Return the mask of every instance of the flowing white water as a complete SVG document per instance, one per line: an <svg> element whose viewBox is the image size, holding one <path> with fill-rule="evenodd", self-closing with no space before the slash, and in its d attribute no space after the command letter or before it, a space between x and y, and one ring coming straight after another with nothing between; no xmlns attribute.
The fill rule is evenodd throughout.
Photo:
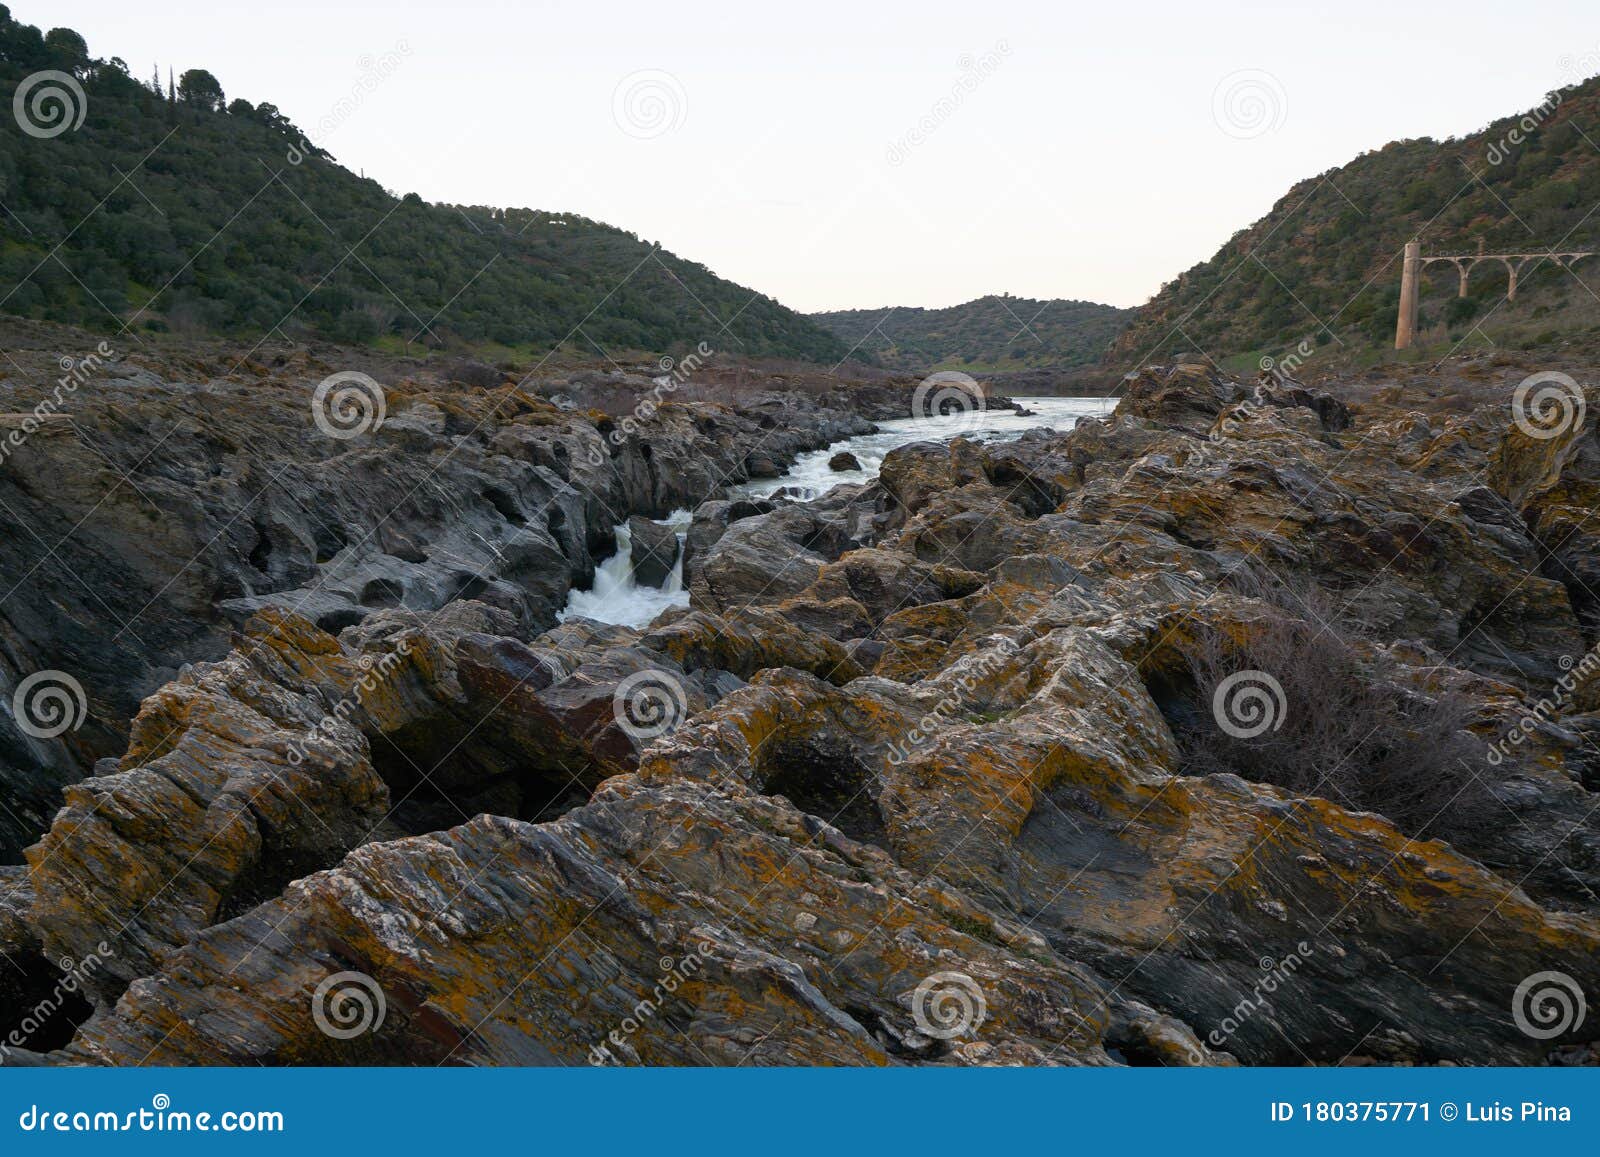
<svg viewBox="0 0 1600 1157"><path fill-rule="evenodd" d="M585 591L574 589L558 619L577 617L633 627L643 627L669 607L688 605L688 594L683 585L682 546L693 512L680 509L658 523L676 530L679 542L679 556L663 588L638 585L632 572L631 534L625 521L615 528L616 551L597 568L592 589Z"/></svg>
<svg viewBox="0 0 1600 1157"><path fill-rule="evenodd" d="M780 478L756 480L732 488L731 494L758 498L789 487L786 492L809 501L841 483L864 482L876 477L884 457L895 448L917 441L945 441L960 436L979 441L1007 441L1033 428L1069 430L1085 417L1106 415L1116 406L1116 398L1015 398L1031 415L999 410L879 422L879 432L852 438L800 456L792 468ZM625 522L615 528L617 551L598 567L591 590L573 590L559 619L576 617L640 628L668 608L688 605L689 595L683 585L681 548L693 512L680 510L660 522L678 532L680 557L663 589L637 585L632 572L631 537ZM832 471L826 463L842 450L852 453L860 464L860 470Z"/></svg>
<svg viewBox="0 0 1600 1157"><path fill-rule="evenodd" d="M1026 416L1007 410L977 411L946 416L906 418L879 422L879 433L855 437L821 450L800 454L793 467L781 478L755 480L734 488L734 494L759 498L781 490L808 501L842 483L864 482L877 477L883 459L894 449L916 441L947 441L959 436L982 442L1011 440L1031 429L1071 430L1082 418L1109 414L1118 400L1114 398L1018 398L1014 399L1033 414ZM827 462L840 451L850 451L860 463L861 470L831 471Z"/></svg>

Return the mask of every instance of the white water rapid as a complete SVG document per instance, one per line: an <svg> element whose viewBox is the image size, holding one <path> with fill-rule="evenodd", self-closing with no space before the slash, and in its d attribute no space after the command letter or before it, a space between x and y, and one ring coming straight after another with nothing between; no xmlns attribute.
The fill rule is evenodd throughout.
<svg viewBox="0 0 1600 1157"><path fill-rule="evenodd" d="M897 419L878 423L879 432L852 438L802 455L782 477L752 481L732 488L733 495L763 497L781 489L807 502L839 484L867 481L876 477L884 457L894 448L918 441L946 441L961 435L979 441L1004 441L1018 437L1028 429L1071 430L1082 418L1107 414L1116 406L1116 398L1038 398L1015 398L1031 415L999 410L955 414L943 417ZM689 592L683 587L681 546L693 513L682 509L661 522L678 532L680 555L663 589L637 585L632 572L631 537L625 522L615 528L617 551L599 566L591 590L572 590L560 619L577 617L640 628L670 607L689 605ZM860 463L860 470L832 471L827 462L841 451L851 452Z"/></svg>

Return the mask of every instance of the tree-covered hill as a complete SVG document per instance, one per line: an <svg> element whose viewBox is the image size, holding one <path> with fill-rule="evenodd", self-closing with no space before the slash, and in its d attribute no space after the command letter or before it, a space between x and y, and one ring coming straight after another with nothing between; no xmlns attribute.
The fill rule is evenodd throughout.
<svg viewBox="0 0 1600 1157"><path fill-rule="evenodd" d="M845 356L845 344L800 314L617 228L566 213L426 204L413 194L398 198L319 151L273 105L224 100L221 84L205 70L191 70L175 82L140 82L120 59L94 59L79 34L62 28L45 33L17 21L0 5L0 99L7 114L0 135L0 312L109 329L166 328L240 335L279 332L340 340L549 348L566 341L587 351L670 351L704 341L719 352L834 362ZM66 74L73 83L45 78L24 91L24 116L10 115L19 85L47 70ZM52 83L67 103L44 98Z"/></svg>
<svg viewBox="0 0 1600 1157"><path fill-rule="evenodd" d="M886 366L915 372L949 368L999 370L1037 368L1069 368L1094 364L1126 323L1130 311L1091 302L1019 298L1004 295L985 297L943 310L900 307L818 313L810 316L859 352L869 353Z"/></svg>
<svg viewBox="0 0 1600 1157"><path fill-rule="evenodd" d="M1141 308L1115 345L1106 365L1124 368L1138 361L1196 349L1214 358L1277 352L1308 339L1324 345L1339 343L1341 352L1389 348L1394 340L1401 256L1406 240L1420 239L1425 255L1518 252L1600 248L1600 77L1552 92L1540 106L1458 139L1398 141L1296 185L1263 218L1234 236L1213 258L1184 272ZM1506 303L1507 276L1500 262L1479 264L1471 273L1469 297L1458 300L1455 268L1445 262L1429 266L1423 290L1421 343L1442 350L1459 343L1531 346L1600 330L1600 258L1588 258L1569 272L1549 262L1525 268L1515 302Z"/></svg>

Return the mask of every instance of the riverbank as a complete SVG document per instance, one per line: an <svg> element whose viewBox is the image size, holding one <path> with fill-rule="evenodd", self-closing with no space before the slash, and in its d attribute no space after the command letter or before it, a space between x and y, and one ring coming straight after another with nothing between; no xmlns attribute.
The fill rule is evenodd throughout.
<svg viewBox="0 0 1600 1157"><path fill-rule="evenodd" d="M733 403L719 399L750 366L707 363L686 374L645 377L605 368L515 377L486 366L428 366L358 351L197 346L69 351L90 335L29 322L0 385L0 410L19 417L0 479L0 531L12 546L0 559L0 590L8 592L0 625L0 680L11 689L37 670L69 668L85 699L79 726L47 743L0 717L0 758L82 776L97 759L121 755L140 702L190 663L221 658L250 616L269 609L294 614L335 633L387 608L422 614L467 597L497 608L529 634L553 626L573 586L587 586L612 548L614 527L633 513L660 518L750 479L776 477L801 454L874 429L871 415L907 414L915 383L873 376L859 382L809 369L749 381ZM22 422L44 405L52 421Z"/></svg>
<svg viewBox="0 0 1600 1157"><path fill-rule="evenodd" d="M272 604L244 623L225 657L186 669L146 698L121 758L75 786L22 868L0 870L9 900L0 945L19 964L18 1008L35 1005L58 957L101 960L65 1033L28 1042L23 1060L42 1063L1131 1064L1541 1063L1589 1053L1580 1022L1545 1037L1520 1031L1506 1003L1528 976L1559 974L1585 990L1600 985L1600 841L1587 736L1600 733L1600 699L1585 678L1596 605L1586 593L1600 550L1586 514L1600 505L1594 405L1553 433L1527 432L1502 399L1477 405L1383 394L1355 405L1287 383L1237 383L1195 364L1142 370L1108 419L1001 440L914 441L885 453L875 478L836 486L809 503L747 493L697 503L681 556L690 601L637 630L575 618L545 628L467 590L432 610L377 605L335 635ZM508 458L556 478L557 448L609 442L600 425L534 401L480 446L468 422L500 395L396 394L443 411L442 432L398 419L396 449L343 450L346 485L427 464L456 490L429 496L435 524L455 527ZM390 1018L359 1039L328 1036L306 1012L306 978L357 971L389 998ZM646 420L746 462L747 432L796 429L701 402L667 405ZM631 461L620 495L659 493L660 449ZM1559 686L1548 728L1520 723ZM638 1016L639 999L661 987L660 1007ZM430 562L442 539L411 540Z"/></svg>

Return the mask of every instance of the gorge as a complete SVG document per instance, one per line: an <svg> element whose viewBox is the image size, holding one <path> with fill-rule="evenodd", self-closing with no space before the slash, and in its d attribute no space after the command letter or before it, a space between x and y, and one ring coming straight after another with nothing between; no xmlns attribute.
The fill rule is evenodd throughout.
<svg viewBox="0 0 1600 1157"><path fill-rule="evenodd" d="M154 364L134 353L83 388L70 428L34 434L0 483L11 541L80 521L91 533L7 556L7 654L73 657L88 713L25 778L36 806L13 815L0 934L22 971L3 994L9 1010L37 1004L56 958L96 959L77 1010L7 1049L11 1063L703 1063L1164 1064L1534 1061L1584 1054L1584 1036L1531 1039L1507 1020L1506 995L1540 964L1593 984L1599 941L1592 689L1585 683L1500 766L1484 753L1590 646L1594 541L1583 514L1600 473L1591 417L1552 440L1526 436L1497 401L1517 366L1484 363L1448 383L1388 385L1347 402L1277 379L1246 387L1199 365L1154 366L1126 380L1114 409L1074 400L1055 431L1003 410L973 410L1004 431L872 448L973 416L935 415L894 432L917 383L893 378L842 386L779 373L729 405L682 392L619 444L587 399L648 393L651 379L600 375L467 387L379 361L387 416L353 439L316 437L309 399L327 367L300 355L227 373L235 358ZM569 613L629 512L664 519L691 510L678 563L689 600L632 627ZM1327 748L1308 790L1273 781L1292 765L1220 730L1211 708L1230 672L1275 669L1283 742ZM366 976L388 1009L382 1024L349 1039L320 1031L305 997L326 976ZM64 615L23 612L28 569L48 574ZM683 982L653 1018L631 1014L669 961ZM846 438L866 471L835 486L815 472ZM972 1012L947 1035L925 1003L938 991ZM115 467L127 480L107 501L71 483ZM1270 964L1289 996L1248 1006ZM178 591L187 633L151 594ZM810 477L823 492L806 502L781 492ZM383 492L390 516L353 504Z"/></svg>
<svg viewBox="0 0 1600 1157"><path fill-rule="evenodd" d="M1036 5L1037 34L978 45L922 99L939 11L819 13L696 13L639 4L627 20L575 6L319 15L314 34L222 6L173 27L148 80L71 29L28 26L0 4L0 76L11 96L0 170L0 1068L67 1070L234 1066L259 1090L267 1067L303 1067L350 1124L448 1118L452 1146L491 1140L438 1083L411 1104L391 1071L378 1112L320 1068L542 1066L1208 1069L1390 1066L1362 1095L1402 1088L1398 1068L1600 1066L1600 396L1596 396L1600 77L1568 75L1536 111L1450 137L1412 137L1356 153L1332 115L1360 106L1354 58L1399 44L1408 68L1439 59L1399 34L1330 49L1360 23L1274 9L1313 31L1274 67L1296 72L1294 132L1280 78L1232 59L1250 39L1239 23L1175 5L1172 19ZM1251 1144L1246 1118L1287 1124L1306 1087L1279 1073L1147 1074L1120 1106L1078 1071L1069 1098L1007 1121L1108 1145ZM529 1080L482 1115L516 1143L587 1143L638 1108L609 1083L586 1100ZM742 1089L696 1107L726 1136L736 1108L763 1116L746 1137L882 1149L833 1105L777 1131L779 1096ZM904 1149L966 1108L993 1146L993 1096L948 1100L930 1082L904 1103L873 1086L854 1106ZM1571 1087L1550 1075L1453 1088L1468 1121L1562 1123ZM319 62L341 39L416 20L342 89ZM1496 27L1493 84L1509 75L1533 12ZM166 62L206 34L240 79ZM647 1141L705 1143L675 1107ZM1133 19L1133 54L1085 28ZM272 36L294 35L291 68L257 59ZM1229 1091L1191 1119L1173 1090ZM1432 106L1383 96L1385 127ZM349 1148L300 1118L296 1145ZM286 104L238 96L270 77ZM131 41L151 23L115 9Z"/></svg>

